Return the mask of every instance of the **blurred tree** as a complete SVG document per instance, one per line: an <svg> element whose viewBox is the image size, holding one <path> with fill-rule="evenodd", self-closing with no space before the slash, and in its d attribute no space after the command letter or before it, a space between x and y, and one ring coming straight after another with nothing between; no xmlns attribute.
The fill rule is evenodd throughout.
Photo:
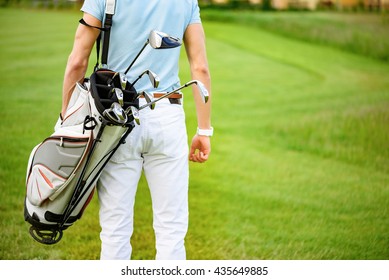
<svg viewBox="0 0 389 280"><path fill-rule="evenodd" d="M262 0L262 10L268 11L273 10L272 4L272 0Z"/></svg>
<svg viewBox="0 0 389 280"><path fill-rule="evenodd" d="M199 0L198 3L199 1L199 5L210 5L212 1L210 0Z"/></svg>

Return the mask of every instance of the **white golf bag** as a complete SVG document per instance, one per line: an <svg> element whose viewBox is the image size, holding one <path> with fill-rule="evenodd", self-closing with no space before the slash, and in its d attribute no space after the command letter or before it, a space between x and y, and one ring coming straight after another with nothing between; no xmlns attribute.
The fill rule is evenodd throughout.
<svg viewBox="0 0 389 280"><path fill-rule="evenodd" d="M96 181L107 162L134 127L134 123L131 110L139 107L136 90L127 81L125 89L121 90L121 94L116 94L115 89L122 87L120 77L115 75L113 71L101 69L93 73L89 80L82 85L77 83L63 119L58 121L53 134L33 149L30 156L27 169L25 208L25 220L31 224L30 233L35 240L45 244L55 244L62 238L62 231L71 225L82 216L83 212L93 195Z"/></svg>

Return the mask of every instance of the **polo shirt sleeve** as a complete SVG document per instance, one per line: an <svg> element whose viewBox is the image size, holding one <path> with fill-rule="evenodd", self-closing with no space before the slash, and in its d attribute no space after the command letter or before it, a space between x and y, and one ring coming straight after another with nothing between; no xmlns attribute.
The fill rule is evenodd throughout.
<svg viewBox="0 0 389 280"><path fill-rule="evenodd" d="M105 10L105 0L85 0L83 5L81 9L82 12L87 13L100 20L101 21L103 21Z"/></svg>
<svg viewBox="0 0 389 280"><path fill-rule="evenodd" d="M189 24L200 23L201 23L200 13L200 9L198 5L198 1L196 0L192 0L192 16L189 22Z"/></svg>

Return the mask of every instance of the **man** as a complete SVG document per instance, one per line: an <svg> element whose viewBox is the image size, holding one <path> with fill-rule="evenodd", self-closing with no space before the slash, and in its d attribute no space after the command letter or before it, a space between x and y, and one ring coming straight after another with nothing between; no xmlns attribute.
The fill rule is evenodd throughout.
<svg viewBox="0 0 389 280"><path fill-rule="evenodd" d="M153 211L153 225L156 237L156 259L186 259L184 240L188 226L188 159L200 163L207 161L211 151L210 138L213 130L211 126L211 102L204 104L194 86L193 90L199 131L194 135L188 152L184 112L181 99L165 99L158 103L155 110L145 109L140 112L140 125L135 127L127 139L126 144L122 145L112 158L102 173L97 186L100 208L100 222L102 229L100 236L102 241L101 259L131 259L132 248L129 240L133 232L133 211L136 189L143 169L150 189ZM205 47L205 37L201 21L197 0L116 0L116 7L111 32L108 59L109 68L123 73L147 38L150 30L158 30L183 39L190 67L191 77L204 83L211 94L211 82ZM126 76L132 82L144 69L149 69L158 74L161 81L158 89L153 89L146 78L140 80L136 85L137 91L157 92L166 92L178 87L180 83L178 76L178 64L180 48L162 50L146 49ZM75 37L74 46L69 58L64 77L62 115L65 111L75 84L83 80L87 69L89 57L95 41L99 34L98 30L79 24ZM82 8L84 21L90 25L101 27L105 10L105 0L86 0ZM141 98L140 104L147 102Z"/></svg>

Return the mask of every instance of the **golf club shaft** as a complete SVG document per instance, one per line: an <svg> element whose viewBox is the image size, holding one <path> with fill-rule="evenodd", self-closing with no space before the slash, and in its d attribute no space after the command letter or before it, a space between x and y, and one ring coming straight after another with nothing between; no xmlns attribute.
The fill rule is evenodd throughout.
<svg viewBox="0 0 389 280"><path fill-rule="evenodd" d="M139 110L141 110L161 100L162 99L167 98L171 95L179 91L184 88L189 86L194 83L196 83L196 81L190 81L180 87L172 91L167 93L160 97L150 102L139 107Z"/></svg>
<svg viewBox="0 0 389 280"><path fill-rule="evenodd" d="M149 43L149 41L148 39L142 48L131 63L124 73L124 74L128 74L127 73L131 68L140 55Z"/></svg>
<svg viewBox="0 0 389 280"><path fill-rule="evenodd" d="M153 100L152 101L145 104L139 107L138 111L139 111L146 108L155 103L161 100L162 99L167 98L171 95L184 88L187 87L192 84L196 82L197 81L191 81L172 91L165 94L157 99ZM131 112L129 112L128 115L131 116L134 114ZM130 108L126 109L129 110L129 109Z"/></svg>
<svg viewBox="0 0 389 280"><path fill-rule="evenodd" d="M138 77L135 81L131 83L133 87L137 82L138 82L141 77L147 73L147 70L145 71L140 75Z"/></svg>

